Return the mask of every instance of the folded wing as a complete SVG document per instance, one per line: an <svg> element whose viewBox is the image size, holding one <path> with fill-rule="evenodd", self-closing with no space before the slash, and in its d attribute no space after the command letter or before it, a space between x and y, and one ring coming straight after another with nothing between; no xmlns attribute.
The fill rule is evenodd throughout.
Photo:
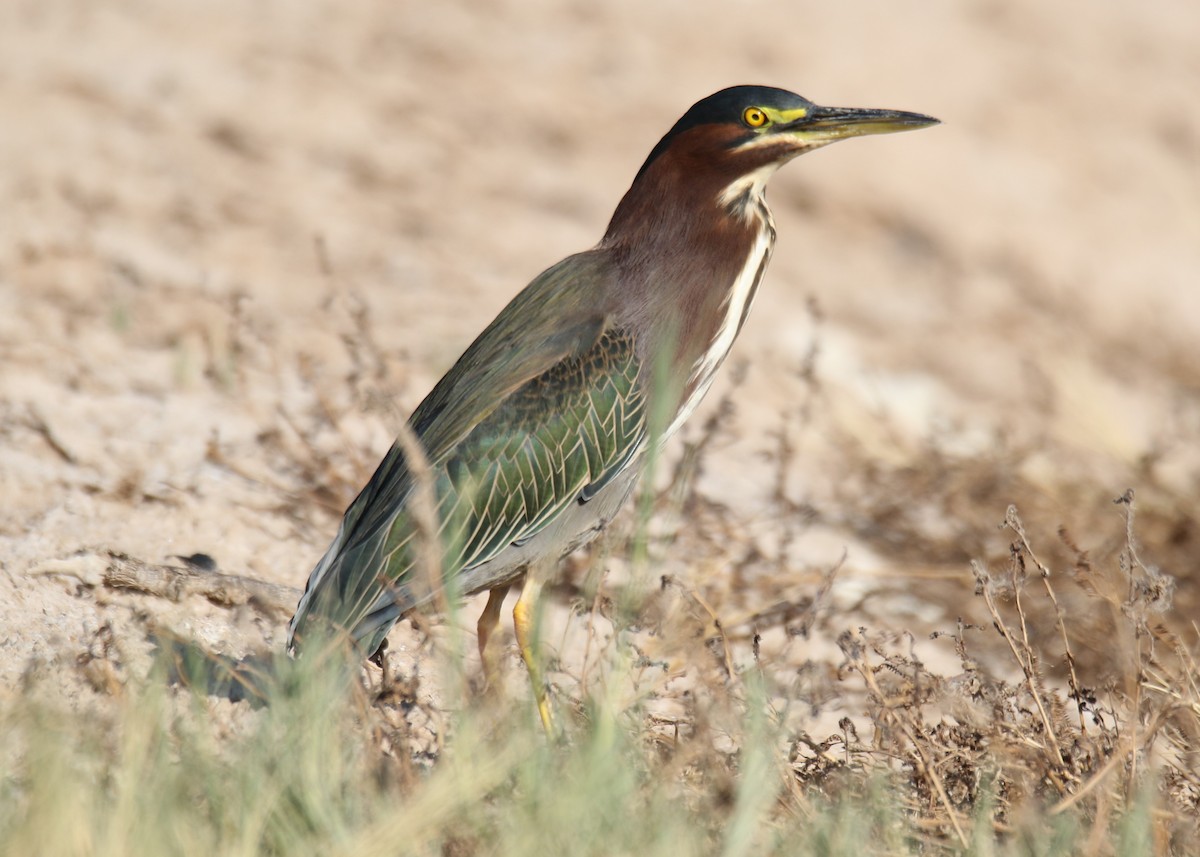
<svg viewBox="0 0 1200 857"><path fill-rule="evenodd" d="M504 560L504 552L549 527L570 504L583 502L627 467L646 440L646 417L640 364L632 339L596 308L595 291L580 294L573 284L607 275L585 254L567 259L538 278L499 315L418 408L409 423L429 458L438 515L443 581L484 563ZM289 629L289 648L301 648L309 637L339 632L349 634L366 654L373 653L398 617L430 595L427 581L415 580L422 540L408 506L415 486L400 445L396 443L347 512L335 540L313 572Z"/></svg>

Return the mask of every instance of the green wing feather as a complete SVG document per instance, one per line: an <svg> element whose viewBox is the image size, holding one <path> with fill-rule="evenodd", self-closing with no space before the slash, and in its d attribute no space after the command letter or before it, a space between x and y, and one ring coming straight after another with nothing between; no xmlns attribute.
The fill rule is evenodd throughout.
<svg viewBox="0 0 1200 857"><path fill-rule="evenodd" d="M410 422L430 461L441 530L443 580L495 558L511 545L524 542L552 523L571 503L583 502L628 465L646 438L646 417L639 363L633 341L625 331L610 327L595 301L610 273L596 257L581 253L541 275L501 313L415 411ZM423 589L412 580L420 539L407 507L414 485L400 446L395 444L346 514L336 539L312 574L289 631L289 646L301 645L310 628L348 632L367 653L376 649L396 619L420 599Z"/></svg>
<svg viewBox="0 0 1200 857"><path fill-rule="evenodd" d="M587 353L565 359L515 391L470 433L447 460L437 481L441 520L447 531L442 540L452 551L446 558L447 568L469 568L491 560L508 545L531 538L596 483L609 479L627 464L629 453L638 447L644 435L644 404L637 385L638 369L631 340L619 331L607 330Z"/></svg>

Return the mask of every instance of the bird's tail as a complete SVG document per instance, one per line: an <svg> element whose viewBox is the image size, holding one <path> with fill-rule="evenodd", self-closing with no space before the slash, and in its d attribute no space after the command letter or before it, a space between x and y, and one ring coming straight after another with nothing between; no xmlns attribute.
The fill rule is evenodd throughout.
<svg viewBox="0 0 1200 857"><path fill-rule="evenodd" d="M410 583L391 581L383 547L385 530L351 545L345 543L345 521L336 537L314 569L289 625L287 640L287 652L297 656L302 650L327 642L349 643L364 658L372 656L379 648L390 629L401 616L416 604Z"/></svg>

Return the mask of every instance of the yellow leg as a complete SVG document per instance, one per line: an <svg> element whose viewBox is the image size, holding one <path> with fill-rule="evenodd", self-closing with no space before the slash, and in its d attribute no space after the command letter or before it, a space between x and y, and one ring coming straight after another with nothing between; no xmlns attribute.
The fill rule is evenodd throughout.
<svg viewBox="0 0 1200 857"><path fill-rule="evenodd" d="M522 590L513 611L514 629L520 652L528 670L539 715L547 734L552 738L557 737L557 729L550 708L546 686L542 674L537 654L534 650L534 623L536 604L543 584L532 571L526 575Z"/></svg>
<svg viewBox="0 0 1200 857"><path fill-rule="evenodd" d="M487 603L479 618L477 625L478 646L486 687L495 686L493 681L496 671L496 663L494 657L489 656L487 649L488 642L499 625L501 608L510 588L506 585L490 590Z"/></svg>

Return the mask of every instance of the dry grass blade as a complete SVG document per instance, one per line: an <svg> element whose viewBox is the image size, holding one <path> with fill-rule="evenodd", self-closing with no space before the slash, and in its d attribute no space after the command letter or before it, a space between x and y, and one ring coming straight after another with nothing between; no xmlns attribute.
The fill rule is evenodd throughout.
<svg viewBox="0 0 1200 857"><path fill-rule="evenodd" d="M415 527L417 543L417 579L424 580L433 596L433 602L438 610L444 614L450 609L443 583L443 566L442 547L439 535L440 529L434 480L429 460L421 443L407 422L401 422L398 426L395 442L403 452L405 464L413 478L413 489L405 508Z"/></svg>

